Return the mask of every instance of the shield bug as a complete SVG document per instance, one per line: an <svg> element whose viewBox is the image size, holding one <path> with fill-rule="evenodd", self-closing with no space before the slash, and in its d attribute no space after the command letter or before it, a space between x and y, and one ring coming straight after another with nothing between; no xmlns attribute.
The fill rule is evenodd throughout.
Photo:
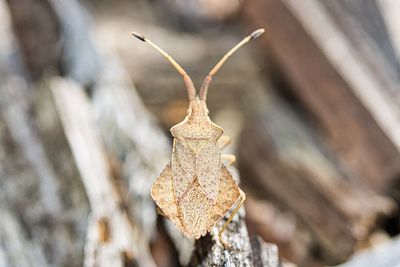
<svg viewBox="0 0 400 267"><path fill-rule="evenodd" d="M132 35L140 40L149 44L159 52L170 62L183 78L188 92L189 106L185 119L171 128L171 133L173 137L173 146L171 162L167 165L152 186L151 194L160 211L175 223L178 229L187 237L197 239L209 232L214 225L237 203L229 218L219 232L219 238L222 244L226 245L223 241L221 235L234 216L243 204L245 200L245 195L235 182L227 167L235 162L235 155L221 155L221 150L228 144L230 139L223 135L223 129L210 120L206 103L208 87L213 77L229 57L242 46L264 33L264 29L258 29L246 37L225 54L221 60L216 64L203 81L199 94L197 94L192 80L183 68L169 55L162 49L144 36L133 32ZM228 160L225 164L221 161Z"/></svg>

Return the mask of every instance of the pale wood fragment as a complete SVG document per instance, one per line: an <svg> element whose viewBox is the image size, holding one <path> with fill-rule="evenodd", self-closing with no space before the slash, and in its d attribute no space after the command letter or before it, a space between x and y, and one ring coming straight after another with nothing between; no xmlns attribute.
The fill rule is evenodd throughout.
<svg viewBox="0 0 400 267"><path fill-rule="evenodd" d="M338 267L363 267L367 266L380 267L395 267L400 266L400 253L399 255L400 247L400 238L396 238L383 244L380 244L375 247L369 249L365 251L361 251L355 255L347 262L337 266Z"/></svg>
<svg viewBox="0 0 400 267"><path fill-rule="evenodd" d="M44 255L44 252L39 245L28 238L23 226L17 216L8 208L1 204L0 209L0 266L7 266L30 267L41 266L46 267L50 266L47 261ZM0 200L4 202L4 199Z"/></svg>
<svg viewBox="0 0 400 267"><path fill-rule="evenodd" d="M155 266L140 232L130 221L123 206L123 202L112 179L109 165L103 147L95 129L93 117L90 110L90 104L82 89L72 81L57 78L52 80L51 85L56 105L62 121L67 138L69 142L88 195L92 211L92 219L89 225L88 236L88 244L86 251L85 266L124 266L124 261L136 262L141 266ZM104 238L105 233L110 238Z"/></svg>
<svg viewBox="0 0 400 267"><path fill-rule="evenodd" d="M277 267L279 266L280 262L278 255L278 248L276 245L272 244L266 243L259 237L254 237L251 239L251 243L253 251L253 255L254 267Z"/></svg>

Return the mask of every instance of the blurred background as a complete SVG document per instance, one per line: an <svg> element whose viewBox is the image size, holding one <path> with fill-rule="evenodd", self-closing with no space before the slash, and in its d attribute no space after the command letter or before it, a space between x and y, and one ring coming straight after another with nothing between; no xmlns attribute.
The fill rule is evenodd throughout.
<svg viewBox="0 0 400 267"><path fill-rule="evenodd" d="M142 33L168 52L185 68L198 88L207 73L226 52L251 31L263 27L266 33L237 52L223 67L210 86L208 106L212 120L223 127L233 141L226 151L236 154L241 185L248 196L241 219L248 229L238 237L247 242L256 238L278 246L280 259L290 266L394 267L400 264L399 218L400 190L400 2L393 0L345 0L331 1L303 0L134 0L107 1L103 0L0 0L0 266L175 266L212 266L190 260L209 249L200 248L179 236L174 228L158 215L150 195L151 184L169 161L172 141L169 129L185 117L188 101L182 79L164 58L148 45L131 37L130 31ZM248 258L255 264L223 266L279 266L254 263L255 248L252 243Z"/></svg>

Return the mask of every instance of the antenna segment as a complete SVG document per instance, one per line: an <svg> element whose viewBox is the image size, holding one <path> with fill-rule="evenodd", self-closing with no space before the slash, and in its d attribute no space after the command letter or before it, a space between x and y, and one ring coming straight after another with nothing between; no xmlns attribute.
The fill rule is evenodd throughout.
<svg viewBox="0 0 400 267"><path fill-rule="evenodd" d="M182 77L185 83L188 93L189 100L194 100L196 95L196 91L193 83L191 79L184 69L167 53L162 49L146 37L142 35L135 32L130 33L138 39L142 41L147 43L154 48L163 56L169 61Z"/></svg>
<svg viewBox="0 0 400 267"><path fill-rule="evenodd" d="M211 83L212 79L220 69L229 57L230 57L241 47L247 43L263 34L265 31L265 29L261 28L254 31L237 44L223 56L221 60L216 64L205 78L200 89L200 94L199 92L200 99L206 101L209 84ZM157 45L150 40L146 37L142 35L135 32L131 32L133 36L142 41L147 43L154 48L163 56L167 59L178 72L182 76L185 83L188 94L189 100L194 100L196 96L196 91L193 83L190 77L184 69L167 53Z"/></svg>
<svg viewBox="0 0 400 267"><path fill-rule="evenodd" d="M224 55L220 61L215 65L206 77L203 82L200 91L200 99L205 101L207 97L208 88L211 81L213 77L219 70L229 57L233 55L237 50L245 44L258 37L264 33L265 29L261 28L254 31L249 35L247 36Z"/></svg>

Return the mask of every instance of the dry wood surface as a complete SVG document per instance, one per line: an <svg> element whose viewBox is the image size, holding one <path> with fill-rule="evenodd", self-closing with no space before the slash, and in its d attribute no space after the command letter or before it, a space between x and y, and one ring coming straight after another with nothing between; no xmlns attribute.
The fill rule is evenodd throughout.
<svg viewBox="0 0 400 267"><path fill-rule="evenodd" d="M148 1L38 0L0 1L0 234L0 267L61 266L203 266L306 267L329 266L352 267L366 266L391 267L399 265L398 249L400 188L400 120L398 91L400 82L400 48L397 10L400 6L396 1L247 0L233 3L229 0L213 1L180 1L162 0ZM131 30L143 33L173 56L190 74L196 86L225 52L253 29L266 27L266 35L242 49L226 63L211 84L207 103L212 120L223 127L233 141L226 151L238 155L238 164L230 169L247 195L245 207L239 211L223 236L231 246L225 249L218 240L218 231L229 216L230 212L204 237L196 241L185 238L168 219L158 214L150 193L151 185L171 158L171 140L170 127L183 119L187 112L188 102L182 79L159 54L131 37Z"/></svg>

